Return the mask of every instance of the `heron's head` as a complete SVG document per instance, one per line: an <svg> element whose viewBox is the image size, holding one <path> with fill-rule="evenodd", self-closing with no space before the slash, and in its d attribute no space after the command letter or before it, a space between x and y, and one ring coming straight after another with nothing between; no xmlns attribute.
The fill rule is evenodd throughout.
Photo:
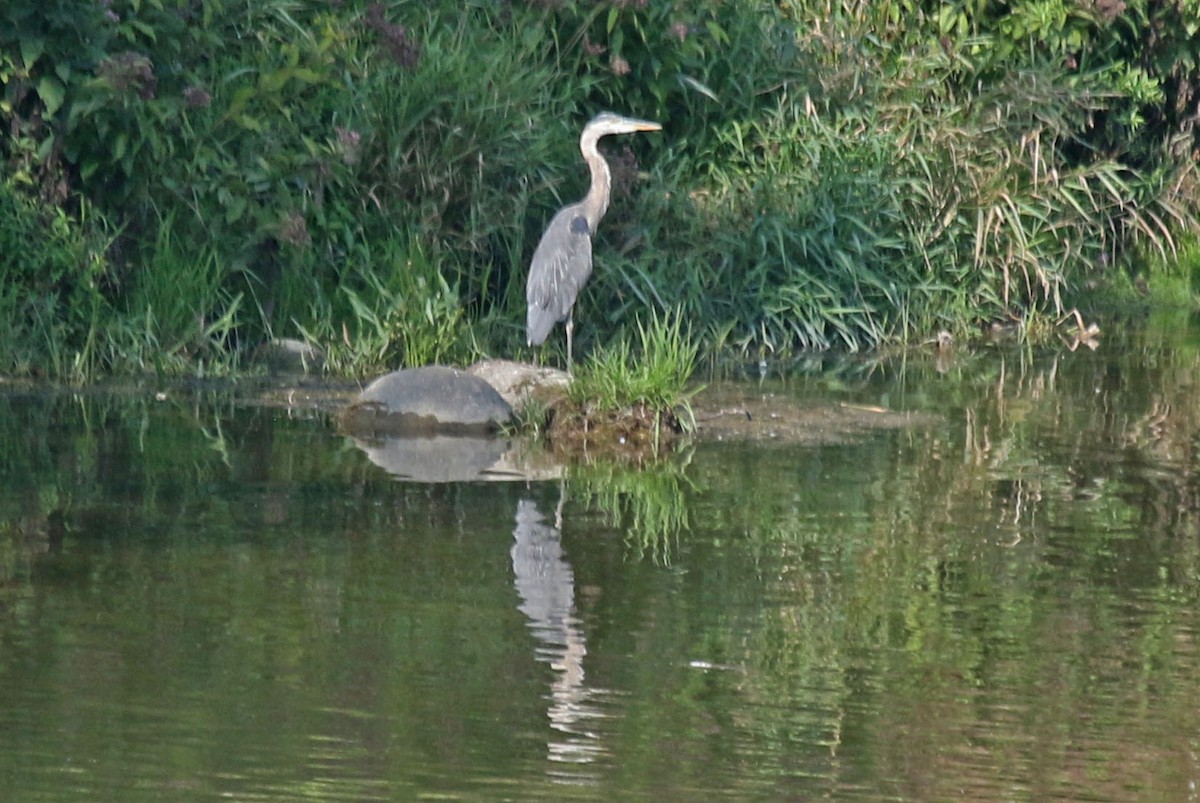
<svg viewBox="0 0 1200 803"><path fill-rule="evenodd" d="M584 129L583 135L597 138L608 135L661 130L662 126L656 122L623 116L610 112L602 112L589 121Z"/></svg>

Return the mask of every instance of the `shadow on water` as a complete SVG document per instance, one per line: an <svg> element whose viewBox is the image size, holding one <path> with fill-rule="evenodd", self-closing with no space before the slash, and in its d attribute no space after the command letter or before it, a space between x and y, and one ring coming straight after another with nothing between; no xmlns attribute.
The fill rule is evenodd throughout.
<svg viewBox="0 0 1200 803"><path fill-rule="evenodd" d="M809 438L706 439L638 472L601 462L537 474L487 468L455 483L430 444L358 444L335 435L321 414L259 406L238 395L12 393L0 399L0 698L0 799L391 799L427 796L480 799L760 799L1187 800L1200 792L1200 438L1199 330L1173 323L1107 338L1096 352L997 350L852 361L748 378L721 388L723 405L770 411L829 430ZM494 465L526 465L498 444Z"/></svg>

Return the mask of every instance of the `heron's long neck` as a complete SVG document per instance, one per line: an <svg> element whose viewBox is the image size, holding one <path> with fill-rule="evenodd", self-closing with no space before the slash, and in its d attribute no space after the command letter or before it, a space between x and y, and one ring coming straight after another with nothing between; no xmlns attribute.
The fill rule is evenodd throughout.
<svg viewBox="0 0 1200 803"><path fill-rule="evenodd" d="M606 161L597 148L598 137L584 137L580 143L581 151L589 167L591 175L591 186L581 204L583 212L588 222L589 229L594 233L600 220L606 212L609 202L611 187L611 174Z"/></svg>

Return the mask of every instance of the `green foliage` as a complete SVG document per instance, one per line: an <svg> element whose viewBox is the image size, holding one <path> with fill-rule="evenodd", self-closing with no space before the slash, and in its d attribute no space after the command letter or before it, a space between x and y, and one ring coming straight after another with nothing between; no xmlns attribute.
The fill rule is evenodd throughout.
<svg viewBox="0 0 1200 803"><path fill-rule="evenodd" d="M152 370L159 375L177 375L189 373L193 367L208 373L226 371L235 366L237 353L232 347L237 329L244 316L243 295L228 290L227 266L214 246L205 246L194 249L181 241L175 221L170 219L159 222L153 248L154 270L143 270L127 278L128 286L122 296L124 314L110 323L106 339L111 351L110 363L125 370L138 371Z"/></svg>
<svg viewBox="0 0 1200 803"><path fill-rule="evenodd" d="M383 370L457 361L470 356L463 324L463 311L456 292L418 249L409 250L390 240L378 265L368 257L340 290L353 312L354 325L344 330L342 342L331 344L328 360L335 370L362 376ZM385 274L379 267L391 267Z"/></svg>
<svg viewBox="0 0 1200 803"><path fill-rule="evenodd" d="M1094 127L1123 102L1127 111L1162 96L1115 63L1110 70L1068 76L1037 47L1020 58L990 20L962 6L958 40L920 42L919 28L892 27L885 39L861 6L847 4L830 20L818 20L809 4L795 3L789 10L797 19L765 16L761 40L777 43L779 29L818 31L776 50L783 66L768 67L748 56L742 79L757 91L721 95L729 107L688 166L672 165L660 192L641 199L650 244L638 276L600 277L598 308L612 310L629 291L639 298L681 297L689 319L709 321L709 343L730 344L749 352L876 345L887 339L923 337L940 328L964 333L980 320L1061 312L1064 296L1116 261L1131 243L1168 255L1175 250L1174 232L1194 226L1194 209L1177 191L1188 164L1136 159L1098 149L1108 134ZM1031 26L1033 10L1022 6L1007 23ZM1075 25L1078 17L1054 13L1040 24ZM904 25L924 19L916 4L905 4ZM1080 41L1075 32L1054 47Z"/></svg>
<svg viewBox="0 0 1200 803"><path fill-rule="evenodd" d="M47 140L72 166L71 184L122 220L125 230L117 291L130 318L115 328L112 351L127 356L131 367L145 367L147 356L200 354L179 344L202 337L207 310L250 299L222 335L226 346L251 345L280 328L370 332L371 342L347 345L361 369L389 355L399 316L413 310L427 322L401 326L412 331L461 316L461 303L449 288L461 285L472 308L483 313L495 305L524 244L524 206L512 197L525 192L525 179L550 160L536 131L554 94L550 72L533 57L541 42L520 29L500 27L483 5L466 9L329 8L283 0L213 0L181 10L175 2L115 2L96 8L96 31L86 53L76 46L78 30L52 30L53 52L86 54L60 104ZM395 280L375 280L371 274L391 267L360 262L368 242L389 238L398 222L446 272L416 277L403 288L403 303L397 303ZM150 284L168 288L180 281L193 316L168 312ZM395 342L409 360L447 352L404 335ZM179 243L203 243L195 274L180 274ZM9 70L7 88L11 95L33 80ZM17 4L9 13L38 21L36 6ZM14 39L3 52L6 67L21 55ZM32 121L46 116L45 104L22 111ZM389 19L405 13L415 16L406 27ZM53 69L49 54L37 63Z"/></svg>
<svg viewBox="0 0 1200 803"><path fill-rule="evenodd" d="M697 358L698 344L684 327L681 316L677 313L652 314L648 326L637 320L638 346L636 353L632 351L627 340L621 339L616 346L599 350L581 367L567 390L571 402L601 410L623 410L638 404L657 412L672 412L681 407L686 414L685 419L691 421L689 397L696 391L687 389Z"/></svg>
<svg viewBox="0 0 1200 803"><path fill-rule="evenodd" d="M112 40L113 29L102 3L80 3L73 0L51 0L47 2L12 0L0 8L0 112L5 123L6 138L0 139L0 152L8 163L10 174L23 185L39 185L43 195L61 201L65 194L62 187L64 168L61 157L62 122L69 108L71 96L105 52Z"/></svg>
<svg viewBox="0 0 1200 803"><path fill-rule="evenodd" d="M578 307L600 341L644 312L675 308L702 325L707 344L754 353L837 347L854 349L946 329L965 334L981 320L1051 314L1135 249L1173 255L1177 233L1195 228L1194 152L1200 144L1193 114L1200 91L1200 2L1082 4L1069 0L933 3L922 1L751 4L568 0L512 3L312 3L301 0L99 0L80 3L13 0L0 9L0 154L8 177L32 196L78 221L83 208L121 231L93 291L59 297L75 320L60 323L62 308L44 307L45 324L22 331L89 330L96 339L82 365L180 370L190 361L236 363L239 353L272 336L306 332L340 353L335 370L519 349L524 276L534 241L557 206L581 196L585 179L576 144L581 123L604 107L662 121L663 136L606 141L614 162L614 202L596 241L596 272ZM96 328L81 324L103 308L124 317ZM72 357L40 370L71 371ZM467 326L484 340L464 346Z"/></svg>
<svg viewBox="0 0 1200 803"><path fill-rule="evenodd" d="M107 309L101 290L107 267L102 245L84 227L60 209L36 202L17 188L12 180L0 184L0 370L15 373L44 373L75 379L92 374L96 366L95 328Z"/></svg>
<svg viewBox="0 0 1200 803"><path fill-rule="evenodd" d="M564 2L556 15L559 34L558 53L563 70L573 70L596 108L616 108L657 120L702 115L706 105L717 100L707 84L713 71L723 69L722 50L730 44L729 27L738 25L742 15L728 3Z"/></svg>
<svg viewBox="0 0 1200 803"><path fill-rule="evenodd" d="M545 44L542 34L492 17L489 7L470 6L431 10L401 7L397 17L423 46L420 66L407 71L387 62L365 71L354 90L362 152L353 188L358 196L346 199L366 241L387 237L397 225L414 235L429 258L439 264L449 284L458 286L466 304L479 316L524 297L519 282L529 239L536 237L536 216L548 214L553 197L543 192L544 207L530 220L528 205L531 194L578 170L569 128L552 117L568 100L540 54Z"/></svg>

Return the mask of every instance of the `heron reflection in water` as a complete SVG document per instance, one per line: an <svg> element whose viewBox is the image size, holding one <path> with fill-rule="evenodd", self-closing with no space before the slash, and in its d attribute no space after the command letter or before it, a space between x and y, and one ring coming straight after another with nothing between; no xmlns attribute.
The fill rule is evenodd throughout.
<svg viewBox="0 0 1200 803"><path fill-rule="evenodd" d="M564 552L561 540L562 497L553 524L548 522L532 499L519 499L511 554L515 587L521 599L519 609L526 615L528 628L536 639L535 658L549 665L555 671L550 690L548 714L550 726L559 734L548 742L548 758L554 762L578 765L578 771L562 778L586 783L592 777L584 767L593 763L606 753L602 734L592 729L603 719L605 691L587 683L583 664L587 653L586 636L575 605L575 581L573 569Z"/></svg>
<svg viewBox="0 0 1200 803"><path fill-rule="evenodd" d="M584 127L580 140L580 149L591 173L591 186L584 199L561 209L552 219L534 252L527 284L527 344L531 346L543 343L557 322L564 321L567 341L567 372L572 371L573 306L593 267L592 238L609 205L611 193L611 174L608 164L598 149L598 140L606 135L661 130L661 124L604 112L595 117Z"/></svg>

